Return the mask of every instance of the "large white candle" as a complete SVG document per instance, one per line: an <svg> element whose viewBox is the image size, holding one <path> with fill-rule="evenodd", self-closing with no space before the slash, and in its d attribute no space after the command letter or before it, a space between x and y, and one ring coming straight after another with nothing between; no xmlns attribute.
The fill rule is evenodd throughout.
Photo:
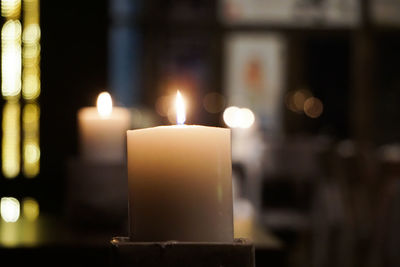
<svg viewBox="0 0 400 267"><path fill-rule="evenodd" d="M233 214L231 168L231 154L230 129L200 126L176 125L133 130L127 131L128 149L128 169L129 191L130 239L136 241L164 241L169 240L207 242L233 242ZM178 122L183 123L184 116L178 115Z"/></svg>
<svg viewBox="0 0 400 267"><path fill-rule="evenodd" d="M130 114L128 109L120 107L112 107L112 103L111 96L107 93L101 93L98 98L97 107L86 107L79 110L78 115L78 120L80 140L80 150L81 156L84 160L93 162L110 163L123 163L125 155L125 133L130 125Z"/></svg>

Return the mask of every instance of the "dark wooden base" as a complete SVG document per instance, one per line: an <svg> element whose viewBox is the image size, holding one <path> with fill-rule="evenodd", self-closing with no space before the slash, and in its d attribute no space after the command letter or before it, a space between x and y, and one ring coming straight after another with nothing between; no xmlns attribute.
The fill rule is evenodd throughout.
<svg viewBox="0 0 400 267"><path fill-rule="evenodd" d="M111 240L112 259L111 257L112 266L125 267L159 267L163 266L174 267L222 267L255 267L255 254L254 245L246 239L237 239L232 243L207 243L185 242L170 241L164 242L130 242L128 237L116 237Z"/></svg>

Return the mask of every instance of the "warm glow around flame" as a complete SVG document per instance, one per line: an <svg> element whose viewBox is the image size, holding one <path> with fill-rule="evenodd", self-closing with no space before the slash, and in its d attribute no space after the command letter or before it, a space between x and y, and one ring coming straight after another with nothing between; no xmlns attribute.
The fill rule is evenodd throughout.
<svg viewBox="0 0 400 267"><path fill-rule="evenodd" d="M111 115L112 111L112 99L109 93L107 92L104 92L100 93L97 99L97 108L98 112L101 117L107 117Z"/></svg>
<svg viewBox="0 0 400 267"><path fill-rule="evenodd" d="M185 104L182 96L178 89L175 103L176 107L176 121L177 125L183 125L186 119L185 108Z"/></svg>

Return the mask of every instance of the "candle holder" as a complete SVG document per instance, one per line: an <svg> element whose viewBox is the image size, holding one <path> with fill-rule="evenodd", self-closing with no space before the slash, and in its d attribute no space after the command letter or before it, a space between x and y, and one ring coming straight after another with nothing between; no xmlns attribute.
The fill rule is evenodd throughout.
<svg viewBox="0 0 400 267"><path fill-rule="evenodd" d="M194 267L201 267L205 266L210 267L255 267L255 251L254 246L249 240L243 239L236 239L231 243L186 242L169 241L163 242L131 242L128 237L114 237L111 241L111 260L112 266L119 267L132 267L136 266L145 267L157 267L164 266L185 267L189 266Z"/></svg>

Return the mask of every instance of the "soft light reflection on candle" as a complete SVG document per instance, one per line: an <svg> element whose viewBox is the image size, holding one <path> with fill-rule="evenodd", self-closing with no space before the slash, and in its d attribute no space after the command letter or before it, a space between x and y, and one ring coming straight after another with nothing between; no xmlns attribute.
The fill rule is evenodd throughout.
<svg viewBox="0 0 400 267"><path fill-rule="evenodd" d="M112 99L109 93L107 92L104 92L100 93L97 99L97 108L98 112L101 117L105 118L110 116L112 112Z"/></svg>
<svg viewBox="0 0 400 267"><path fill-rule="evenodd" d="M185 108L185 104L182 96L178 89L177 93L175 105L176 105L176 121L177 125L183 125L186 119Z"/></svg>

